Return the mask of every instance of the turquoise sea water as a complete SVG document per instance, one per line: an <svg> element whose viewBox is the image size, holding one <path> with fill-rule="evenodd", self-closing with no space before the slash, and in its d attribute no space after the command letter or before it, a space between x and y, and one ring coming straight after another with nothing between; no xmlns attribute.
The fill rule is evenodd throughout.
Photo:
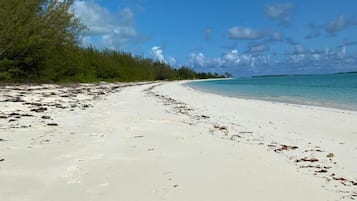
<svg viewBox="0 0 357 201"><path fill-rule="evenodd" d="M357 110L357 73L349 73L345 74L321 75L302 75L280 76L259 77L230 79L224 80L216 80L193 82L188 83L187 85L195 89L226 96L257 99L264 100L290 103L329 107L342 109Z"/></svg>

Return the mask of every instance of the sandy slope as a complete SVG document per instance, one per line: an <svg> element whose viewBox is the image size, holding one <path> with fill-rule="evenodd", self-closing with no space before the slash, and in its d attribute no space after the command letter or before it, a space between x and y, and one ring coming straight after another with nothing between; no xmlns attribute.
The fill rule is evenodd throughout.
<svg viewBox="0 0 357 201"><path fill-rule="evenodd" d="M301 149L307 139L311 139L313 146L318 143L323 131L313 126L300 125L299 115L305 115L329 124L329 116L334 116L343 122L340 127L354 132L356 119L355 113L336 113L324 110L314 110L308 113L309 109L243 100L237 105L234 100L213 95L192 91L176 83L170 83L148 90L151 85L128 87L119 92L107 96L107 100L98 100L89 109L72 111L57 110L49 112L52 118L59 126L47 126L40 122L35 122L29 128L5 128L0 130L0 138L7 141L0 141L0 158L6 159L0 163L0 200L12 201L19 200L62 200L144 201L155 200L185 200L190 201L245 200L298 201L341 200L344 195L346 200L351 193L337 193L338 190L354 191L353 186L345 187L336 182L314 176L308 171L297 171L297 165L285 156L291 153L299 154L297 150L277 152L267 150L267 146L274 140L277 148L283 143L292 142L293 138L282 137L283 131L295 130L294 137L298 136L299 140L293 142ZM329 145L329 140L333 138L339 143L344 139L345 156L354 159L356 140L346 133L339 136L328 133L321 146ZM330 152L337 151L334 161L340 158L344 168L333 167L350 179L355 164L344 163L338 147L332 147ZM313 138L304 132L311 129L316 129ZM237 140L231 136L241 134L244 138ZM339 126L331 125L328 129L332 129ZM338 187L331 188L331 182ZM326 112L320 117L320 111ZM268 134L264 139L259 137Z"/></svg>

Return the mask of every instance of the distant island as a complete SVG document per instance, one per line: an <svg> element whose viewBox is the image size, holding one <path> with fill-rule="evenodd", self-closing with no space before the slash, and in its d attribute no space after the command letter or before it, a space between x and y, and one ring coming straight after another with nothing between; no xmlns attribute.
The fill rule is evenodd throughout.
<svg viewBox="0 0 357 201"><path fill-rule="evenodd" d="M336 74L357 74L357 71L353 71L349 72L345 72L333 73Z"/></svg>
<svg viewBox="0 0 357 201"><path fill-rule="evenodd" d="M281 77L292 76L287 74L283 74L279 75L280 74L276 75L258 75L252 76L252 78L256 78L267 77Z"/></svg>
<svg viewBox="0 0 357 201"><path fill-rule="evenodd" d="M273 74L269 75L255 75L250 77L255 78L273 77L279 77L296 76L305 76L316 75L320 75L318 74ZM345 72L331 73L327 75L330 75L347 74L356 74L357 72L357 71L352 71L350 72Z"/></svg>

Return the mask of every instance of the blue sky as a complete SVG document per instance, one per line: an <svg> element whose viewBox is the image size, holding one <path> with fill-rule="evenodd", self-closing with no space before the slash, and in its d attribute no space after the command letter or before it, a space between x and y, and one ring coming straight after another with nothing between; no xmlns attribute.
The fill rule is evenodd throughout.
<svg viewBox="0 0 357 201"><path fill-rule="evenodd" d="M328 73L348 71L357 71L357 0L316 0L274 1L262 0L258 1L216 0L203 1L193 0L168 1L162 0L75 0L73 7L74 12L88 28L83 39L83 46L91 44L101 49L107 48L132 52L136 55L147 57L167 63L177 67L185 65L200 71L225 73L229 72L236 76L241 76L265 74L275 74Z"/></svg>

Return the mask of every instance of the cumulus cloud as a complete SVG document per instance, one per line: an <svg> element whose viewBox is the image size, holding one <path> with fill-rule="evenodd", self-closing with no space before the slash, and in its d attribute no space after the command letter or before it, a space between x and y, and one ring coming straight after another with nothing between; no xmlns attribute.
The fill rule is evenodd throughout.
<svg viewBox="0 0 357 201"><path fill-rule="evenodd" d="M165 60L162 49L160 49L162 48L158 46L154 46L152 47L150 52L154 59L160 61L160 62L164 62Z"/></svg>
<svg viewBox="0 0 357 201"><path fill-rule="evenodd" d="M348 46L346 47L351 46L357 45L357 41L351 40L345 40L340 44L342 45L337 46L340 48L344 46Z"/></svg>
<svg viewBox="0 0 357 201"><path fill-rule="evenodd" d="M291 53L287 53L288 57L287 63L297 65L304 66L302 65L309 66L316 66L329 68L333 68L335 66L334 65L347 63L355 60L357 58L347 54L349 53L347 51L347 46L341 46L335 49L327 48L326 47L324 51L320 50L316 50L314 49L310 50L299 44L297 45L296 45ZM310 69L305 69L308 70Z"/></svg>
<svg viewBox="0 0 357 201"><path fill-rule="evenodd" d="M226 63L229 64L239 64L241 61L238 50L235 49L225 54L223 58L224 58L222 64Z"/></svg>
<svg viewBox="0 0 357 201"><path fill-rule="evenodd" d="M167 57L167 59L164 55L163 49L159 46L153 46L150 51L150 54L153 58L155 60L159 61L159 62L168 64L172 66L176 65L176 59L174 57L170 56Z"/></svg>
<svg viewBox="0 0 357 201"><path fill-rule="evenodd" d="M190 55L190 59L189 63L192 65L196 67L205 67L208 62L207 62L204 54L202 53L191 53Z"/></svg>
<svg viewBox="0 0 357 201"><path fill-rule="evenodd" d="M138 35L135 26L135 16L131 9L127 8L123 9L117 14L112 13L107 9L92 1L78 0L74 2L72 9L76 17L80 19L82 23L86 25L88 29L86 33L86 40L83 44L94 43L101 48L121 49L126 47L129 42L134 40Z"/></svg>
<svg viewBox="0 0 357 201"><path fill-rule="evenodd" d="M320 61L322 53L321 51L314 50L310 50L306 48L302 45L300 44L296 44L295 46L294 44L293 50L291 53L287 53L288 57L287 63L294 64L305 64L309 62L316 61Z"/></svg>
<svg viewBox="0 0 357 201"><path fill-rule="evenodd" d="M305 35L305 39L310 39L317 38L321 36L321 31L323 31L327 33L326 37L334 37L338 34L337 33L342 31L352 26L355 26L356 21L353 20L353 18L347 17L342 15L326 23L321 25L313 23L310 23L306 25L310 30L310 34Z"/></svg>
<svg viewBox="0 0 357 201"><path fill-rule="evenodd" d="M208 58L202 53L190 53L190 60L189 64L197 69L214 69L217 71L222 71L222 69L228 71L236 69L243 69L247 71L252 70L249 68L254 68L258 64L263 64L261 63L268 64L270 59L266 56L260 55L255 56L251 54L239 54L239 52L236 48L232 50L225 53L220 57L216 58Z"/></svg>
<svg viewBox="0 0 357 201"><path fill-rule="evenodd" d="M316 61L320 61L321 59L321 54L317 52L312 52L311 54L312 60Z"/></svg>
<svg viewBox="0 0 357 201"><path fill-rule="evenodd" d="M253 54L265 52L269 50L269 48L268 44L264 43L249 43L248 46L248 51L246 51Z"/></svg>
<svg viewBox="0 0 357 201"><path fill-rule="evenodd" d="M326 48L325 50L324 59L332 63L339 62L344 62L347 60L345 59L351 58L348 54L347 50L347 46L342 46L335 49Z"/></svg>
<svg viewBox="0 0 357 201"><path fill-rule="evenodd" d="M190 65L196 68L205 68L207 69L212 67L216 67L220 65L220 61L216 59L210 59L206 58L206 57L203 52L199 52L197 53L192 53L190 54L189 65Z"/></svg>
<svg viewBox="0 0 357 201"><path fill-rule="evenodd" d="M212 68L219 67L224 64L223 63L224 61L219 58L209 59L211 58L206 58L206 57L203 52L200 52L196 53L191 53L190 56L189 64L194 67L197 68L203 68L207 69Z"/></svg>
<svg viewBox="0 0 357 201"><path fill-rule="evenodd" d="M104 34L109 33L113 29L112 24L110 21L111 17L111 15L108 10L107 10L99 5L92 2L80 1L75 1L72 8L74 12L75 16L80 18L81 22L85 24L88 28L88 33L91 34Z"/></svg>
<svg viewBox="0 0 357 201"><path fill-rule="evenodd" d="M303 45L299 44L298 44L296 45L295 46L294 53L297 54L304 54L305 52L305 47Z"/></svg>
<svg viewBox="0 0 357 201"><path fill-rule="evenodd" d="M348 19L344 16L339 16L338 18L329 22L325 25L325 28L326 32L331 33L335 33L343 30L349 26L350 24Z"/></svg>
<svg viewBox="0 0 357 201"><path fill-rule="evenodd" d="M249 40L256 40L261 39L265 37L269 34L269 31L265 30L259 30L246 27L240 27L237 26L233 27L228 30L229 36L230 39L234 39Z"/></svg>
<svg viewBox="0 0 357 201"><path fill-rule="evenodd" d="M286 39L283 35L282 33L276 31L274 32L273 32L270 34L269 35L264 41L268 43L277 42L285 42L286 40Z"/></svg>
<svg viewBox="0 0 357 201"><path fill-rule="evenodd" d="M170 55L167 59L167 63L171 66L175 66L176 64L177 63L175 58L171 56Z"/></svg>
<svg viewBox="0 0 357 201"><path fill-rule="evenodd" d="M290 52L288 52L277 60L273 58L263 52L259 54L247 53L240 53L237 49L233 49L225 53L220 57L214 58L207 57L202 52L190 54L190 65L198 71L206 71L222 73L229 72L236 76L260 74L279 74L302 73L314 73L318 72L323 73L329 73L345 71L355 71L357 68L357 54L348 54L348 47L344 46L337 48L327 48L324 50L309 49L300 44L295 44L292 48Z"/></svg>
<svg viewBox="0 0 357 201"><path fill-rule="evenodd" d="M282 24L286 25L290 23L291 22L291 18L292 10L294 9L294 5L290 3L272 3L274 4L269 4L265 5L265 13L270 19L279 21Z"/></svg>

